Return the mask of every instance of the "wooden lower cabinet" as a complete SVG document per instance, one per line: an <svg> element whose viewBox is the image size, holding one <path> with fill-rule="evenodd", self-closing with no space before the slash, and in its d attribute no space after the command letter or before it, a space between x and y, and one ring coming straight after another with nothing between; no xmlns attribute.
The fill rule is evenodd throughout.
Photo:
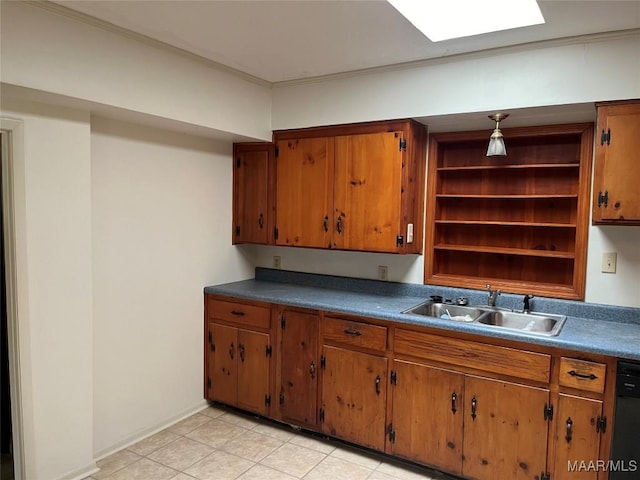
<svg viewBox="0 0 640 480"><path fill-rule="evenodd" d="M208 398L264 415L267 414L270 401L269 389L270 357L268 353L270 345L270 334L251 331L210 322L209 328L212 340L208 367L210 382L209 394Z"/></svg>
<svg viewBox="0 0 640 480"><path fill-rule="evenodd" d="M317 391L319 366L318 355L319 315L287 310L283 310L280 314L279 336L280 340L280 377L279 410L281 419L304 426L317 426Z"/></svg>
<svg viewBox="0 0 640 480"><path fill-rule="evenodd" d="M492 379L472 376L465 376L464 409L463 476L474 479L485 480L499 479L522 480L530 480L546 473L548 422L544 415L545 407L549 401L549 390Z"/></svg>
<svg viewBox="0 0 640 480"><path fill-rule="evenodd" d="M458 475L462 474L463 405L464 375L457 373L408 361L394 360L391 389L393 397L393 418L392 427L394 440L388 442L388 452L410 460L438 467L444 470Z"/></svg>
<svg viewBox="0 0 640 480"><path fill-rule="evenodd" d="M322 361L322 409L320 415L322 431L330 435L377 450L383 451L385 445L387 373L387 358L338 347L324 345Z"/></svg>
<svg viewBox="0 0 640 480"><path fill-rule="evenodd" d="M555 431L554 468L555 475L553 480L597 480L598 472L594 470L579 469L581 462L587 463L600 459L600 444L601 436L597 421L601 418L603 407L603 401L571 395L561 393L559 396Z"/></svg>

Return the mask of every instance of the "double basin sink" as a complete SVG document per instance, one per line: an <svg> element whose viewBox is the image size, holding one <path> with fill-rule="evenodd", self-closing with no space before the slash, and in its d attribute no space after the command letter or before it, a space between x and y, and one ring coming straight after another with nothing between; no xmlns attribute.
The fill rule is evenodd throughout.
<svg viewBox="0 0 640 480"><path fill-rule="evenodd" d="M472 323L518 331L523 333L547 336L558 336L566 320L566 316L540 313L522 313L500 309L496 307L482 306L466 306L428 301L402 312L406 314L418 315L441 319L445 321L454 321Z"/></svg>

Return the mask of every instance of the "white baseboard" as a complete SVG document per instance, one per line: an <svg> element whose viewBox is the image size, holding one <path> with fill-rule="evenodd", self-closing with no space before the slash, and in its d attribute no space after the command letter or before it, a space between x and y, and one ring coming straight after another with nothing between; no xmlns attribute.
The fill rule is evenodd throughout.
<svg viewBox="0 0 640 480"><path fill-rule="evenodd" d="M94 453L94 459L96 462L114 453L138 442L198 412L208 407L209 403L203 399L193 406L154 425L140 431L135 434L124 439L106 448Z"/></svg>
<svg viewBox="0 0 640 480"><path fill-rule="evenodd" d="M99 471L100 470L96 465L95 461L87 466L73 471L68 473L57 479L58 480L81 480L86 478Z"/></svg>

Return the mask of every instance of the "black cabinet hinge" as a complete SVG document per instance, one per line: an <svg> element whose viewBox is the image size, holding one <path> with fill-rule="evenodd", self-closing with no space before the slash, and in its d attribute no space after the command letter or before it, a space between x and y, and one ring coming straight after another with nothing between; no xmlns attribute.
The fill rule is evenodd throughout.
<svg viewBox="0 0 640 480"><path fill-rule="evenodd" d="M280 322L281 328L281 329L285 329L286 325L286 320L284 314L283 315L282 313Z"/></svg>
<svg viewBox="0 0 640 480"><path fill-rule="evenodd" d="M396 435L396 433L394 429L392 424L389 424L387 428L387 432L390 444L391 443L395 443Z"/></svg>
<svg viewBox="0 0 640 480"><path fill-rule="evenodd" d="M236 166L237 168L241 167L242 161L241 163L241 158L239 157L237 157L236 162Z"/></svg>
<svg viewBox="0 0 640 480"><path fill-rule="evenodd" d="M270 406L271 404L271 396L269 395L265 395L265 406Z"/></svg>
<svg viewBox="0 0 640 480"><path fill-rule="evenodd" d="M402 138L400 138L399 143L399 150L402 151L406 151L407 147L407 143L406 139Z"/></svg>
<svg viewBox="0 0 640 480"><path fill-rule="evenodd" d="M274 240L278 240L278 228L276 227L274 227Z"/></svg>
<svg viewBox="0 0 640 480"><path fill-rule="evenodd" d="M599 433L604 433L606 432L607 420L606 416L604 417L600 417L600 415L597 419L596 426L596 431Z"/></svg>
<svg viewBox="0 0 640 480"><path fill-rule="evenodd" d="M396 385L397 383L397 372L394 370L392 370L390 376L390 382L392 385Z"/></svg>
<svg viewBox="0 0 640 480"><path fill-rule="evenodd" d="M322 369L326 369L326 357L323 355L322 357L321 355L320 366Z"/></svg>
<svg viewBox="0 0 640 480"><path fill-rule="evenodd" d="M285 401L285 397L283 392L281 392L279 396L279 404L282 405L283 405Z"/></svg>
<svg viewBox="0 0 640 480"><path fill-rule="evenodd" d="M546 404L545 402L544 411L544 420L549 420L549 421L553 419L553 415L554 409L552 405L550 404Z"/></svg>
<svg viewBox="0 0 640 480"><path fill-rule="evenodd" d="M276 145L274 148L274 154L276 158L279 156L279 147Z"/></svg>
<svg viewBox="0 0 640 480"><path fill-rule="evenodd" d="M605 191L604 194L601 192L598 193L598 207L601 207L603 204L605 208L606 207L608 206L608 191Z"/></svg>
<svg viewBox="0 0 640 480"><path fill-rule="evenodd" d="M396 245L399 247L403 246L404 242L404 236L402 235L398 235L396 238Z"/></svg>
<svg viewBox="0 0 640 480"><path fill-rule="evenodd" d="M542 472L540 477L540 480L550 480L551 478L551 476L549 472ZM538 478L536 475L536 479Z"/></svg>
<svg viewBox="0 0 640 480"><path fill-rule="evenodd" d="M319 420L320 422L324 422L325 418L325 413L324 408L320 408L319 413Z"/></svg>
<svg viewBox="0 0 640 480"><path fill-rule="evenodd" d="M271 357L272 355L272 347L269 345L267 345L266 348L266 355L267 357Z"/></svg>
<svg viewBox="0 0 640 480"><path fill-rule="evenodd" d="M208 337L209 337L210 351L215 352L215 344L213 343L213 339L212 334L210 331Z"/></svg>
<svg viewBox="0 0 640 480"><path fill-rule="evenodd" d="M611 130L609 129L608 128L606 133L604 130L604 128L601 133L601 147L606 141L607 145L610 145L611 137Z"/></svg>
<svg viewBox="0 0 640 480"><path fill-rule="evenodd" d="M209 376L207 379L207 388L210 389L211 389L212 381L211 383L211 379Z"/></svg>
<svg viewBox="0 0 640 480"><path fill-rule="evenodd" d="M235 231L236 236L240 236L241 231L240 226L236 226Z"/></svg>

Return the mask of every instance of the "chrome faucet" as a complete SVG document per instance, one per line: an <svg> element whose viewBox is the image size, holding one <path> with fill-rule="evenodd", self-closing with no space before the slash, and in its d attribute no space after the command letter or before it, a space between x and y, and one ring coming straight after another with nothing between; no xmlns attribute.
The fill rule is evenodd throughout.
<svg viewBox="0 0 640 480"><path fill-rule="evenodd" d="M491 285L487 283L486 288L488 292L488 296L487 305L491 307L495 307L497 298L501 293L501 291L499 290L491 290Z"/></svg>
<svg viewBox="0 0 640 480"><path fill-rule="evenodd" d="M524 296L523 301L523 313L525 313L525 314L530 312L530 300L534 298L534 295L528 294Z"/></svg>

